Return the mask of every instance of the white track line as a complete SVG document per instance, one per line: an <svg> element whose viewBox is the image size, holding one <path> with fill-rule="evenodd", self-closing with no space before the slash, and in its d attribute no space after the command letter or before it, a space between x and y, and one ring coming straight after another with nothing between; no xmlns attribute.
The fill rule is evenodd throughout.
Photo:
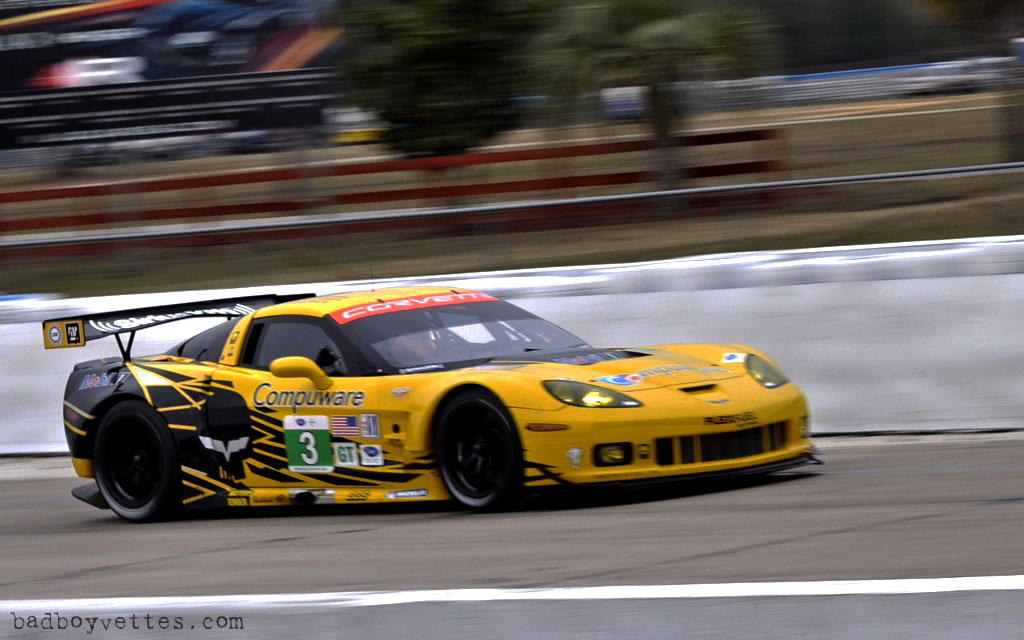
<svg viewBox="0 0 1024 640"><path fill-rule="evenodd" d="M73 610L99 608L108 611L148 608L177 609L188 607L229 607L233 609L262 608L269 606L302 607L352 607L381 606L420 603L519 601L616 600L739 598L770 597L810 597L856 595L867 596L992 591L1024 591L1024 575L872 580L739 583L676 585L646 585L525 589L459 589L380 592L347 592L300 594L279 594L191 597L147 597L139 598L20 600L0 601L0 610Z"/></svg>

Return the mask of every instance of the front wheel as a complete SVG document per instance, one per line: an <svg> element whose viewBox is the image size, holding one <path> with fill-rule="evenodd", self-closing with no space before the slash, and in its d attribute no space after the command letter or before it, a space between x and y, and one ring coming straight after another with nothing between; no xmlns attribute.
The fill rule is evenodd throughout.
<svg viewBox="0 0 1024 640"><path fill-rule="evenodd" d="M513 507L522 495L523 483L522 447L513 421L507 410L495 396L482 390L474 390L461 393L444 406L438 417L436 432L436 450L439 467L448 490L458 502L472 509L495 509Z"/></svg>
<svg viewBox="0 0 1024 640"><path fill-rule="evenodd" d="M116 514L129 521L148 521L166 518L175 514L181 506L181 492L176 445L164 420L149 404L135 400L128 400L115 405L103 418L97 432L94 457L96 481L103 496Z"/></svg>

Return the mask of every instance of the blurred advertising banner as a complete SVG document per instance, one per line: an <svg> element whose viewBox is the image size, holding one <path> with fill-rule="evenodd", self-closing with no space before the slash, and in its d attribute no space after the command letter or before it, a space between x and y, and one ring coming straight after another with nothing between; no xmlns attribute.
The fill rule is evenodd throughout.
<svg viewBox="0 0 1024 640"><path fill-rule="evenodd" d="M319 124L319 108L326 105L333 89L331 76L341 41L341 29L334 24L328 0L107 0L99 3L68 0L0 0L0 148L95 142L158 135Z"/></svg>

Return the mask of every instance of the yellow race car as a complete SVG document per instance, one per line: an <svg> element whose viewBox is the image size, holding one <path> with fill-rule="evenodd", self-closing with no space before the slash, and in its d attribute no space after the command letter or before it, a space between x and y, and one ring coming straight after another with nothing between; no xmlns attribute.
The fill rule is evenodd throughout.
<svg viewBox="0 0 1024 640"><path fill-rule="evenodd" d="M434 287L382 289L317 297L263 296L156 307L49 320L42 324L47 348L79 347L114 334L122 356L82 362L69 375L63 409L66 435L77 475L96 480L72 491L80 499L134 521L166 518L186 509L453 499L471 509L507 508L529 492L582 487L639 486L742 473L767 473L818 461L808 435L808 411L804 396L763 352L742 345L678 344L633 348L594 348L556 325L480 291ZM131 345L137 330L196 316L229 317L161 355L132 358Z"/></svg>

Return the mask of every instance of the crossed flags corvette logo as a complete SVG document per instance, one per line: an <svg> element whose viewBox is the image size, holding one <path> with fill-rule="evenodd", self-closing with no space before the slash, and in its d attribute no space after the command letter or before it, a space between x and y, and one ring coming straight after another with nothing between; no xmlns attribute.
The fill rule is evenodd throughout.
<svg viewBox="0 0 1024 640"><path fill-rule="evenodd" d="M216 440L207 436L199 436L200 441L205 448L222 454L226 462L230 462L233 454L244 450L249 441L249 437L243 437L227 441Z"/></svg>

